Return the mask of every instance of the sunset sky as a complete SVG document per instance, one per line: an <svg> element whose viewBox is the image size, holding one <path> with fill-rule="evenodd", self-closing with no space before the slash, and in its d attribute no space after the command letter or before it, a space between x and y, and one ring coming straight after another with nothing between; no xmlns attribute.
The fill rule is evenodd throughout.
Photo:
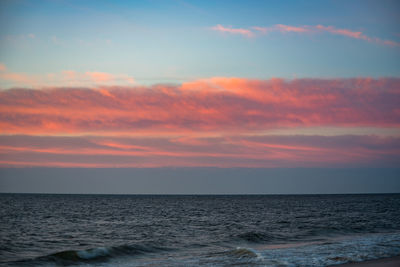
<svg viewBox="0 0 400 267"><path fill-rule="evenodd" d="M6 1L0 1L0 168L29 167L103 168L211 167L224 168L396 168L400 165L400 5L398 1L174 1Z"/></svg>

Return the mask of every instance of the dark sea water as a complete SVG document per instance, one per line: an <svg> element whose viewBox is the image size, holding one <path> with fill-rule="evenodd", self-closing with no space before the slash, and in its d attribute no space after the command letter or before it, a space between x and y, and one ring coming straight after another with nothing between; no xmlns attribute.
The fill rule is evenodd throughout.
<svg viewBox="0 0 400 267"><path fill-rule="evenodd" d="M368 195L307 195L245 196L186 196L88 195L0 194L0 266L55 266L59 265L104 266L323 266L400 255L400 194Z"/></svg>

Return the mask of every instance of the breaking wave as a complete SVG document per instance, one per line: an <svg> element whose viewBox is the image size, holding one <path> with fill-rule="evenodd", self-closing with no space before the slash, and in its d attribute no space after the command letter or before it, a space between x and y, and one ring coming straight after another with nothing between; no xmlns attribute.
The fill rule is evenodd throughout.
<svg viewBox="0 0 400 267"><path fill-rule="evenodd" d="M157 246L145 245L120 245L122 246L100 247L92 248L81 250L67 250L54 253L45 256L41 256L33 259L14 262L14 264L32 264L36 263L38 264L51 262L61 266L75 265L81 263L94 263L105 262L111 259L111 258L129 256L137 256L165 251L171 251L172 249Z"/></svg>

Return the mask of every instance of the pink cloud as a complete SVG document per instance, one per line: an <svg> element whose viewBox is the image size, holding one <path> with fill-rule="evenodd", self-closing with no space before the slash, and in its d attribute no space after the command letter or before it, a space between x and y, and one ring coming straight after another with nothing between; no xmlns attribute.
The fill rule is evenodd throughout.
<svg viewBox="0 0 400 267"><path fill-rule="evenodd" d="M99 83L104 82L108 82L115 79L116 78L112 75L108 73L100 72L86 72L85 75L89 76L94 82Z"/></svg>
<svg viewBox="0 0 400 267"><path fill-rule="evenodd" d="M280 24L276 24L276 25L269 27L264 27L254 26L250 28L264 34L265 34L273 32L287 33L291 32L298 33L304 33L311 32L311 30L309 26L302 26L298 27L296 26L292 26Z"/></svg>
<svg viewBox="0 0 400 267"><path fill-rule="evenodd" d="M7 87L19 87L26 86L38 88L55 86L59 85L64 86L75 86L73 87L83 86L90 87L102 85L130 85L135 84L134 78L125 74L114 74L102 72L87 72L83 73L71 70L60 71L59 73L35 74L36 75L23 73L8 71L4 64L0 64L0 82L5 81L9 86Z"/></svg>
<svg viewBox="0 0 400 267"><path fill-rule="evenodd" d="M224 33L237 34L242 35L248 37L253 37L254 35L254 34L251 30L239 28L225 27L219 24L210 28L212 29L212 30Z"/></svg>
<svg viewBox="0 0 400 267"><path fill-rule="evenodd" d="M252 28L251 26L251 29L261 32L261 33L265 34L272 31L272 28L266 27L253 26Z"/></svg>
<svg viewBox="0 0 400 267"><path fill-rule="evenodd" d="M400 128L400 79L395 78L311 79L286 80L282 79L256 80L233 77L216 77L197 80L173 86L160 84L155 86L77 88L11 89L0 91L0 167L42 166L47 167L259 167L391 167L400 165L400 138L371 135L339 135L329 136L309 135L305 136L295 135L297 127L358 127L363 126ZM270 129L292 129L292 135L265 135ZM73 80L86 73L67 71L62 74Z"/></svg>
<svg viewBox="0 0 400 267"><path fill-rule="evenodd" d="M37 85L38 81L36 77L34 75L30 75L23 73L3 72L1 73L0 74L0 80L3 80L18 84L25 86L33 86Z"/></svg>
<svg viewBox="0 0 400 267"><path fill-rule="evenodd" d="M60 73L68 79L72 80L76 80L78 75L78 73L74 71L70 70L67 70L63 71Z"/></svg>
<svg viewBox="0 0 400 267"><path fill-rule="evenodd" d="M217 137L196 137L185 135L192 140L181 142L169 137L111 137L87 136L64 137L25 136L0 136L0 166L5 167L37 166L82 167L161 167L169 166L245 167L356 167L364 166L373 167L383 166L387 167L400 165L400 139L393 137L363 136L353 136L349 135L324 137L325 136L244 136L236 135Z"/></svg>
<svg viewBox="0 0 400 267"><path fill-rule="evenodd" d="M310 30L306 27L299 27L286 25L278 24L274 26L274 28L281 32L293 32L300 33L309 32Z"/></svg>
<svg viewBox="0 0 400 267"><path fill-rule="evenodd" d="M8 82L20 84L20 85L25 86L36 85L38 82L37 76L36 78L35 75L31 75L24 73L20 73L10 72L7 68L5 64L1 63L0 64L0 81L2 80Z"/></svg>
<svg viewBox="0 0 400 267"><path fill-rule="evenodd" d="M394 41L388 40L384 40L380 38L368 36L360 31L354 31L349 29L345 29L337 28L333 26L315 25L292 26L290 25L277 24L269 27L254 26L248 29L238 29L226 28L221 25L218 25L211 28L214 30L235 34L240 34L244 35L248 37L254 37L257 33L264 34L275 32L286 33L297 33L299 34L324 32L336 35L340 35L345 36L351 38L358 39L389 46L400 46L400 43Z"/></svg>
<svg viewBox="0 0 400 267"><path fill-rule="evenodd" d="M79 88L49 88L41 90L29 89L9 89L0 92L0 134L67 134L76 133L139 134L158 135L187 132L206 133L237 132L250 133L257 131L287 127L291 128L302 127L400 127L400 79L394 78L373 79L369 78L339 79L305 79L285 80L281 79L257 80L238 78L215 77L215 78L197 80L174 86L161 84L153 86Z"/></svg>
<svg viewBox="0 0 400 267"><path fill-rule="evenodd" d="M6 64L0 63L0 72L6 71L7 69L5 65Z"/></svg>
<svg viewBox="0 0 400 267"><path fill-rule="evenodd" d="M314 28L319 30L329 32L329 33L341 35L357 39L369 40L369 37L368 37L361 32L357 32L346 29L338 29L332 26L328 26L318 25L316 26L314 26Z"/></svg>

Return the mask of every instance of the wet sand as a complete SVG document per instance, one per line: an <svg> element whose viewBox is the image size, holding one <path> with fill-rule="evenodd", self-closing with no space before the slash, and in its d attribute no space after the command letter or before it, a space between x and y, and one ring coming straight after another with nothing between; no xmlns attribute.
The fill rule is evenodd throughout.
<svg viewBox="0 0 400 267"><path fill-rule="evenodd" d="M400 267L400 256L396 256L396 257L387 258L375 260L360 262L351 263L336 265L332 265L332 267L334 266L339 267L384 267Z"/></svg>

